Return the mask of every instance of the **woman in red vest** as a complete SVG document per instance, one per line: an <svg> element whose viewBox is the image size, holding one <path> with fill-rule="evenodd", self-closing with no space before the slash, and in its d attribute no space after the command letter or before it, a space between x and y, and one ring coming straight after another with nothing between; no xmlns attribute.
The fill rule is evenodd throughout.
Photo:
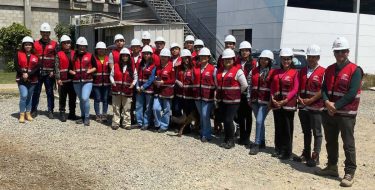
<svg viewBox="0 0 375 190"><path fill-rule="evenodd" d="M80 101L81 118L75 122L78 124L82 124L82 123L86 126L90 125L89 115L90 107L89 97L91 93L93 84L93 74L96 70L97 66L96 61L93 55L87 51L88 44L86 39L83 37L79 37L76 42L77 48L74 57L73 62L70 68L69 72L73 77L73 86L76 93Z"/></svg>
<svg viewBox="0 0 375 190"><path fill-rule="evenodd" d="M34 41L31 37L27 36L22 39L22 48L17 53L14 60L16 72L17 72L16 77L16 81L18 84L20 95L19 110L20 108L19 114L20 113L19 120L20 124L25 122L25 116L26 114L26 120L32 121L33 119L30 113L31 109L32 97L35 87L38 82L38 73L41 66L38 61L38 57L33 54L33 45Z"/></svg>
<svg viewBox="0 0 375 190"><path fill-rule="evenodd" d="M131 120L130 116L131 104L134 88L137 81L137 72L134 63L130 57L130 52L127 48L123 48L120 52L120 59L117 65L116 63L111 71L110 78L112 84L112 104L113 110L112 129L116 130L121 127L128 130L131 129ZM122 125L120 125L122 119Z"/></svg>
<svg viewBox="0 0 375 190"><path fill-rule="evenodd" d="M250 97L249 103L251 104L254 114L256 121L256 125L255 142L253 147L251 147L249 154L252 155L256 155L259 151L259 149L265 149L266 145L265 144L265 120L269 111L268 107L270 103L270 87L272 78L273 70L271 68L274 57L273 53L269 50L263 50L259 57L258 61L259 65L252 70L251 81L251 88L248 89Z"/></svg>
<svg viewBox="0 0 375 190"><path fill-rule="evenodd" d="M216 77L217 79L216 101L218 101L220 113L219 114L223 121L224 125L225 137L224 142L220 146L227 149L233 148L235 146L234 139L234 131L235 131L233 122L234 116L235 116L240 105L241 99L241 93L247 90L248 84L245 76L243 71L238 67L234 66L236 56L234 51L228 48L224 50L222 55L223 63L223 67L219 69Z"/></svg>
<svg viewBox="0 0 375 190"><path fill-rule="evenodd" d="M172 100L172 114L173 116L178 117L182 116L183 102L183 96L181 92L181 90L182 88L177 85L175 85L175 87L174 91L175 95ZM175 43L172 43L170 46L171 55L171 59L174 70L175 70L176 78L178 78L178 72L179 68L183 68L181 66L182 59L180 56L180 49L179 44Z"/></svg>
<svg viewBox="0 0 375 190"><path fill-rule="evenodd" d="M321 149L322 139L322 130L321 123L322 125L321 115L324 105L323 101L321 98L321 89L324 76L325 69L318 64L320 57L320 47L316 45L312 45L307 48L307 59L308 65L300 70L299 77L300 85L299 89L298 106L299 110L298 115L300 119L302 129L304 136L304 148L301 156L293 158L296 161L302 162L306 161L307 166L314 167L319 163L319 154ZM314 136L314 149L311 155L311 151L312 131Z"/></svg>
<svg viewBox="0 0 375 190"><path fill-rule="evenodd" d="M171 60L170 62L171 54L169 49L165 48L160 51L160 64L156 70L156 78L154 82L154 86L155 88L153 108L155 120L154 124L156 128L159 128L158 131L160 134L166 132L169 126L170 119L171 113L171 101L174 95L175 74Z"/></svg>
<svg viewBox="0 0 375 190"><path fill-rule="evenodd" d="M138 127L142 130L146 130L150 126L152 114L153 96L154 90L153 86L153 82L155 78L156 67L154 61L152 57L153 51L149 45L145 45L142 50L142 59L138 66L136 65L138 76L138 80L136 84L136 92L137 90L136 99L136 120Z"/></svg>
<svg viewBox="0 0 375 190"><path fill-rule="evenodd" d="M66 99L69 95L69 112L68 119L73 120L77 119L75 114L76 104L76 98L77 96L75 92L73 87L72 78L68 71L70 65L73 60L75 52L71 48L71 39L68 35L64 35L60 38L62 50L58 52L55 60L56 64L55 70L56 72L55 77L59 86L59 103L60 119L62 122L66 122L65 110L66 104Z"/></svg>
<svg viewBox="0 0 375 190"><path fill-rule="evenodd" d="M212 138L212 131L210 119L211 114L214 104L214 97L215 89L217 84L216 79L216 69L209 61L211 56L210 49L203 47L199 52L199 61L194 68L194 93L196 97L195 105L196 105L200 117L201 137L201 141L204 142L210 141Z"/></svg>
<svg viewBox="0 0 375 190"><path fill-rule="evenodd" d="M96 45L95 51L95 56L94 56L96 61L97 67L96 73L94 73L94 78L93 89L95 97L94 100L94 108L96 115L96 121L99 122L107 122L108 120L107 112L108 110L108 97L110 86L109 74L110 72L109 64L108 62L109 58L106 54L106 44L103 42L98 42ZM100 102L102 102L102 112L100 109Z"/></svg>
<svg viewBox="0 0 375 190"><path fill-rule="evenodd" d="M275 132L275 151L272 156L281 159L290 159L292 152L293 133L294 127L294 116L296 109L297 95L299 84L298 75L298 71L294 69L293 58L293 50L289 48L283 48L280 52L281 68L275 71L271 85L271 104L273 111L274 116Z"/></svg>

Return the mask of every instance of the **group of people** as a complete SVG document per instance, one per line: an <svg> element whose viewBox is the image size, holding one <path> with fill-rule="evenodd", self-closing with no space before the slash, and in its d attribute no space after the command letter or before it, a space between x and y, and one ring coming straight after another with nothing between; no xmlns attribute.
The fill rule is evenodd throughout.
<svg viewBox="0 0 375 190"><path fill-rule="evenodd" d="M142 32L142 40L132 39L129 49L125 47L125 37L120 34L115 35L114 40L115 48L108 53L105 42L97 42L94 54L87 51L89 45L85 37L79 37L76 42L76 48L72 47L70 37L64 34L60 39L60 44L50 39L51 26L47 23L42 23L40 31L41 39L35 41L29 36L23 37L21 49L15 55L15 64L20 95L20 113L19 122L31 121L38 115L37 111L42 84L44 83L48 102L48 118L53 119L54 102L53 87L56 81L59 88L59 102L60 120L64 123L67 119L76 120L77 124L90 125L89 113L90 109L89 96L94 91L94 106L97 122L109 122L108 109L108 101L111 91L113 114L111 126L114 131L120 127L127 129L138 128L142 130L154 128L160 133L166 132L171 124L171 117L185 119L195 114L199 116L200 138L202 142L210 141L212 137L211 117L213 112L215 121L224 124L225 137L221 147L228 149L235 147L235 121L239 126L239 138L237 143L241 145L250 145L250 136L252 125L252 112L256 120L255 139L248 154L253 155L266 148L265 139L265 119L271 109L274 117L275 136L274 140L275 150L272 156L281 159L291 159L293 142L294 116L297 109L304 136L304 148L301 155L293 157L295 161L303 162L312 167L318 165L323 135L323 126L328 156L328 166L317 171L318 175L338 176L338 136L340 132L344 144L345 158L345 175L341 182L341 186L351 186L356 168L354 129L361 89L362 69L348 59L349 51L349 42L344 38L339 36L333 43L333 52L337 62L325 69L319 65L320 47L316 45L309 46L306 52L308 65L300 70L295 69L293 61L293 49L283 47L280 52L280 68L275 70L272 66L275 58L271 50L263 50L257 60L252 57L252 45L245 40L239 44L239 53L235 52L236 40L231 34L225 37L225 48L216 65L211 63L212 57L209 49L204 46L204 42L190 35L186 36L183 49L176 43L172 43L168 49L164 37L156 37L155 47L150 46L151 37L149 32ZM79 97L81 116L76 117L76 97ZM69 114L66 118L66 100L69 96ZM311 150L312 137L314 137L314 146Z"/></svg>

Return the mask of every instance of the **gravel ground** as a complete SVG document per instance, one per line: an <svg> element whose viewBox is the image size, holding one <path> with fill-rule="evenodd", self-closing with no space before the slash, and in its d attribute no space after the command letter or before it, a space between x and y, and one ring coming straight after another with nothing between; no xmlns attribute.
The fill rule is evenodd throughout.
<svg viewBox="0 0 375 190"><path fill-rule="evenodd" d="M218 147L223 137L218 137L211 142L203 144L194 135L179 137L172 131L162 134L146 131L134 130L128 131L120 129L114 132L107 126L92 121L90 127L84 127L71 121L62 124L58 119L50 120L44 115L40 115L31 123L19 124L17 120L18 102L18 97L10 95L0 95L0 109L0 189L339 189L340 178L326 178L317 176L312 173L318 168L308 168L303 164L290 161L281 161L271 157L274 131L272 113L268 117L266 123L266 136L267 150L255 156L248 155L248 151L245 147L236 145L235 149L227 150ZM375 161L373 157L375 150L373 133L375 117L375 92L365 91L362 96L361 105L356 127L357 163L358 167L354 185L351 189L375 189ZM294 140L294 153L300 154L303 144L303 138L298 118L296 113ZM343 177L343 151L340 146L339 171ZM321 168L326 162L326 151L323 145L321 157ZM46 98L42 97L40 109L46 109ZM254 140L254 128L250 140Z"/></svg>

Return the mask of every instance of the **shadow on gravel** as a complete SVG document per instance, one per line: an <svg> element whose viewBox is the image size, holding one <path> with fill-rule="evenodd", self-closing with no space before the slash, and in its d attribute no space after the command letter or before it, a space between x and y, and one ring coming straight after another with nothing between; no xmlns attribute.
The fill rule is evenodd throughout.
<svg viewBox="0 0 375 190"><path fill-rule="evenodd" d="M40 153L36 153L27 149L30 148L16 142L12 142L11 140L7 140L5 136L1 136L0 141L0 150L1 154L0 159L0 179L1 189L93 189L97 182L90 176L62 161L53 157L53 155L40 155Z"/></svg>

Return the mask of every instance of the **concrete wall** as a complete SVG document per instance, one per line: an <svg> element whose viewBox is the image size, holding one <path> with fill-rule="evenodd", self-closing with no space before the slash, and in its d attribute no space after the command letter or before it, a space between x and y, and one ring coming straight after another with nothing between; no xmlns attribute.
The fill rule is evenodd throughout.
<svg viewBox="0 0 375 190"><path fill-rule="evenodd" d="M306 49L308 45L314 43L320 46L322 50L322 52L320 64L327 66L335 62L332 50L332 42L339 36L343 36L348 39L351 47L349 57L351 61L355 61L356 26L357 18L355 13L349 13L334 11L328 11L302 8L286 7L282 34L281 47L286 47ZM360 35L359 44L358 65L362 66L366 73L375 73L375 65L372 63L375 58L375 33L375 16L362 14L359 35Z"/></svg>
<svg viewBox="0 0 375 190"><path fill-rule="evenodd" d="M230 1L226 0L217 0L217 28L216 35L223 43L225 35L231 34L231 31L235 29L252 29L252 44L255 49L275 49L279 48L280 44L285 2L285 0L254 0L250 1L246 0L234 0Z"/></svg>

